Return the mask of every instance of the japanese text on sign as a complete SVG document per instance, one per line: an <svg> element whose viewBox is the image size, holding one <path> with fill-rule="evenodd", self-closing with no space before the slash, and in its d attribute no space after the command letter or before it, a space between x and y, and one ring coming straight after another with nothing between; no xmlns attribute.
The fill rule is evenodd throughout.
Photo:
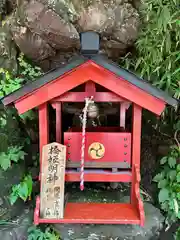
<svg viewBox="0 0 180 240"><path fill-rule="evenodd" d="M63 216L64 204L64 179L65 171L66 147L63 145L56 143L52 143L43 147L42 162L41 186L41 214L43 218L62 218Z"/></svg>

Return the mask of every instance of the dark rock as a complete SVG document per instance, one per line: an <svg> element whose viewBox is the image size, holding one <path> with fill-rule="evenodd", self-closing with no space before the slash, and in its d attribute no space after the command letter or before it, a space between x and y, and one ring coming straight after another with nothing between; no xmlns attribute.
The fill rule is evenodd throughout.
<svg viewBox="0 0 180 240"><path fill-rule="evenodd" d="M58 50L56 51L56 55L47 59L46 62L44 60L44 65L42 63L41 66L44 67L45 67L46 71L48 69L52 69L64 66L66 63L67 65L68 60L74 56L78 54L72 49L72 51L68 50L69 51ZM49 64L49 68L47 68L48 66ZM46 64L48 65L45 66L45 64ZM47 61L48 59L48 63Z"/></svg>
<svg viewBox="0 0 180 240"><path fill-rule="evenodd" d="M91 1L91 5L90 3L87 7L84 3L84 6L80 6L82 7L79 12L79 17L78 24L81 31L89 31L87 30L95 31L101 33L112 33L113 25L114 27L115 15L113 9L112 9L109 4L107 7L100 1Z"/></svg>
<svg viewBox="0 0 180 240"><path fill-rule="evenodd" d="M15 42L19 48L21 52L22 52L31 59L35 61L36 62L38 62L53 56L55 55L55 50L43 39L38 35L34 33L33 33L26 27L18 26L18 25L11 28L11 29L13 36L13 38Z"/></svg>
<svg viewBox="0 0 180 240"><path fill-rule="evenodd" d="M26 5L24 7L25 21L25 25L30 28L32 32L36 33L39 35L49 43L53 48L58 49L67 49L71 48L76 47L79 41L79 35L77 31L73 25L71 23L67 22L57 14L53 11L47 8L46 6L39 2L35 1L31 1Z"/></svg>
<svg viewBox="0 0 180 240"><path fill-rule="evenodd" d="M11 14L9 13L13 12L13 9L14 11L17 5L17 1L15 0L7 0L7 14Z"/></svg>
<svg viewBox="0 0 180 240"><path fill-rule="evenodd" d="M15 43L13 42L12 35L10 29L10 23L11 19L7 20L6 19L6 23L0 28L0 68L4 68L8 70L12 73L16 73L17 71L17 58L16 60L17 55L17 51Z"/></svg>
<svg viewBox="0 0 180 240"><path fill-rule="evenodd" d="M18 215L22 208L24 208L25 204L22 202L24 201L18 200L12 207L9 200L9 194L10 196L12 186L19 183L23 177L25 170L23 164L14 164L6 171L0 169L0 184L1 188L0 195L0 220L7 220L12 218Z"/></svg>
<svg viewBox="0 0 180 240"><path fill-rule="evenodd" d="M167 156L170 150L170 146L172 145L168 144L170 145L159 145L158 148L158 154L161 156Z"/></svg>
<svg viewBox="0 0 180 240"><path fill-rule="evenodd" d="M69 21L73 23L76 22L79 17L77 12L74 6L74 2L76 1L67 0L68 1L56 0L38 0L42 3L47 6L55 12L62 18L66 21ZM78 1L75 2L77 2L80 7L80 5Z"/></svg>
<svg viewBox="0 0 180 240"><path fill-rule="evenodd" d="M156 144L157 143L153 144L153 139L157 139L157 136L152 134L148 134L150 135L144 135L142 136L141 147L141 183L143 187L146 191L151 197L154 197L156 193L156 187L152 180L156 173L157 168L158 170L159 162L157 156L158 149L158 145Z"/></svg>
<svg viewBox="0 0 180 240"><path fill-rule="evenodd" d="M115 23L113 31L113 39L118 41L127 45L131 45L133 41L137 38L138 28L140 22L139 21L139 16L137 12L132 6L130 3L125 3L118 8L114 11L115 13Z"/></svg>
<svg viewBox="0 0 180 240"><path fill-rule="evenodd" d="M64 224L58 224L54 225L55 229L59 231L61 235L62 239L67 240L73 239L73 240L77 239L90 240L105 240L110 239L125 240L154 240L158 239L159 233L163 226L164 217L162 215L159 210L149 203L144 203L145 207L146 221L145 225L143 228L139 226L135 225L82 225L78 224L74 225L70 224L62 225Z"/></svg>
<svg viewBox="0 0 180 240"><path fill-rule="evenodd" d="M64 64L74 53L78 53L80 45L79 38L79 33L83 31L92 30L100 33L102 41L101 42L101 52L105 53L114 60L117 60L118 58L126 53L127 49L132 46L137 37L140 20L137 10L133 5L134 1L118 0L101 0L97 1L93 0L70 0L66 1L58 0L25 0L17 2L17 5L12 5L17 7L14 11L10 20L11 24L11 29L13 37L10 38L6 47L7 53L4 55L1 54L0 62L0 66L4 68L12 66L12 69L17 69L12 65L16 63L16 51L14 47L14 42L25 55L43 68L45 72L57 66L58 68L61 64L61 60ZM13 57L10 55L12 46L13 46ZM12 45L9 42L11 39Z"/></svg>
<svg viewBox="0 0 180 240"><path fill-rule="evenodd" d="M176 233L179 228L180 224L180 220L174 223L173 223L167 230L165 225L165 228L161 231L159 240L175 240L174 236L175 236ZM178 239L180 238L176 239L176 240L180 240Z"/></svg>
<svg viewBox="0 0 180 240"><path fill-rule="evenodd" d="M28 236L27 232L28 228L32 225L33 212L31 210L27 209L21 209L21 210L14 220L10 222L6 222L5 224L0 226L0 239L7 240L23 240L27 239Z"/></svg>
<svg viewBox="0 0 180 240"><path fill-rule="evenodd" d="M0 20L2 20L3 16L6 12L6 8L7 0L1 0L0 3Z"/></svg>

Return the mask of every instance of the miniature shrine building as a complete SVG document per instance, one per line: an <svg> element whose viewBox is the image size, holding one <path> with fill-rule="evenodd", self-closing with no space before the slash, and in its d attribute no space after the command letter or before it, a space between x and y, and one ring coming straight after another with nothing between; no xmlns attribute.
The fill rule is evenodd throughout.
<svg viewBox="0 0 180 240"><path fill-rule="evenodd" d="M142 108L160 116L167 104L177 108L178 101L170 96L166 93L154 87L134 74L120 67L111 61L105 56L99 53L100 40L99 35L93 32L86 32L81 34L81 51L79 55L71 59L65 66L51 71L45 74L38 79L26 85L2 99L3 104L6 106L14 105L20 115L32 109L37 108L39 112L40 178L41 182L42 164L42 148L49 143L49 120L48 105L52 105L56 112L56 133L55 142L65 145L67 150L66 155L66 161L65 182L76 182L80 181L80 169L82 129L73 128L65 132L62 131L62 104L70 102L85 102L85 99L92 97L95 103L106 102L119 103L120 111L118 127L95 127L90 129L86 128L86 143L84 155L84 168L83 170L84 182L127 182L131 183L130 203L67 203L64 212L64 217L50 219L40 215L40 199L38 196L35 212L35 223L59 223L114 224L137 224L144 225L145 218L144 214L143 203L140 197L139 185L140 181L140 162L141 140L141 128ZM132 132L127 131L125 126L126 116L126 110L132 105ZM104 154L94 157L89 151L89 147L95 143L99 143Z"/></svg>

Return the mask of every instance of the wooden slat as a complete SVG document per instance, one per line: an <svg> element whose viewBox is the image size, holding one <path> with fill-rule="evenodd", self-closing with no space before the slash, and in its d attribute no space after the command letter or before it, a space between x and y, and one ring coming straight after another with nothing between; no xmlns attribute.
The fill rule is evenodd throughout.
<svg viewBox="0 0 180 240"><path fill-rule="evenodd" d="M51 100L51 103L62 102L84 102L84 99L91 96L91 94L87 94L86 92L68 92L58 97ZM93 96L93 100L96 102L122 102L127 101L127 100L117 95L112 92L95 92L95 94Z"/></svg>
<svg viewBox="0 0 180 240"><path fill-rule="evenodd" d="M40 205L40 215L42 218L51 219L59 219L63 218L64 214L64 190L65 172L66 150L66 146L62 145L58 143L53 143L43 146L42 159L42 165L41 182Z"/></svg>
<svg viewBox="0 0 180 240"><path fill-rule="evenodd" d="M128 170L131 166L129 162L115 162L111 161L107 162L101 162L95 161L97 162L91 161L87 162L86 161L84 167L87 168L115 168L125 169L128 168ZM80 168L80 159L79 162L73 162L67 161L66 166L66 168Z"/></svg>
<svg viewBox="0 0 180 240"><path fill-rule="evenodd" d="M116 172L104 171L96 170L92 171L88 170L85 170L84 173L84 181L87 182L131 182L132 178L132 175L130 171L120 171ZM72 171L66 171L65 178L66 181L69 182L79 182L80 178L80 174L81 173L70 170Z"/></svg>

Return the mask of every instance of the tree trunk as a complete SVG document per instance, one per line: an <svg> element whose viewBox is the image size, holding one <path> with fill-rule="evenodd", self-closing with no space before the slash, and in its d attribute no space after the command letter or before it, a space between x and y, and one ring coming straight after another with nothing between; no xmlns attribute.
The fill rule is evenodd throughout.
<svg viewBox="0 0 180 240"><path fill-rule="evenodd" d="M8 68L16 63L12 61L13 57L9 53L13 47L15 57L16 55L16 46L29 58L42 67L44 71L57 67L66 62L73 55L77 54L79 50L79 33L83 31L92 30L101 34L101 51L106 53L111 59L116 59L125 54L128 48L132 46L137 37L139 24L139 15L132 2L124 0L42 0L18 0L16 8L12 11L11 16L8 17L1 31L7 26L10 30L10 36L8 45L5 40L0 43L0 51L4 53L0 63L1 67Z"/></svg>

